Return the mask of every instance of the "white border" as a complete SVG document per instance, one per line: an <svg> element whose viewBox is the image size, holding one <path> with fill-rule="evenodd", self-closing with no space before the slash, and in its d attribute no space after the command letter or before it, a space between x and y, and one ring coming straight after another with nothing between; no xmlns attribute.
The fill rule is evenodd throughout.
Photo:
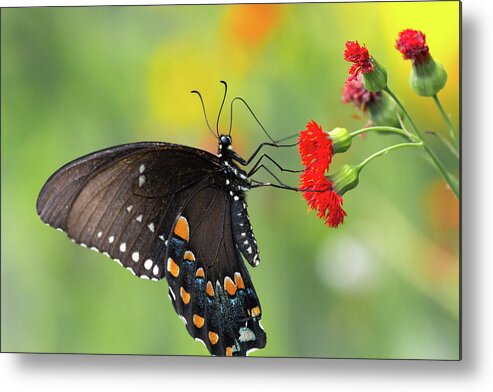
<svg viewBox="0 0 493 392"><path fill-rule="evenodd" d="M493 93L492 73L493 63L491 46L493 29L488 4L485 0L463 0L463 236L463 362L340 360L238 359L230 361L220 358L85 356L0 354L0 384L3 391L17 390L82 391L98 390L139 391L149 387L164 391L194 389L200 391L229 389L259 391L268 390L277 391L287 387L291 390L348 391L413 391L488 391L493 384L492 368L493 346L493 260L491 249L492 226L491 222L493 205L491 162L493 141L492 111ZM15 1L3 0L1 6L121 4L163 4L162 1L122 1L115 2L83 1ZM191 1L179 3L197 3Z"/></svg>

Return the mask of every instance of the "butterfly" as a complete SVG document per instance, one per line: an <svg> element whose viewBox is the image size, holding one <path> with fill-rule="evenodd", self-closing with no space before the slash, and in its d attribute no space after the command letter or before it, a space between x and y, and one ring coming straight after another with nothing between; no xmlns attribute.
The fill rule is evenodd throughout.
<svg viewBox="0 0 493 392"><path fill-rule="evenodd" d="M252 175L262 167L274 175L261 161L265 153L248 173L245 169L264 145L289 146L273 142L262 143L247 161L242 158L233 150L231 134L232 120L229 133L220 135L217 126L215 135L211 129L206 117L207 125L218 141L218 155L183 145L160 142L139 142L112 147L86 155L67 164L54 173L44 185L37 200L37 211L42 221L53 227L66 233L74 242L110 257L137 277L150 280L167 279L169 296L176 312L183 321L189 334L203 343L213 356L245 356L249 351L266 347L266 334L261 324L262 308L244 260L254 267L260 263L259 251L248 214L245 193L254 187L273 186L280 188L294 189L283 183L278 184L264 183L251 179ZM224 81L225 92L219 115L226 97L227 85ZM198 94L205 114L205 108L201 95L195 91L191 91Z"/></svg>

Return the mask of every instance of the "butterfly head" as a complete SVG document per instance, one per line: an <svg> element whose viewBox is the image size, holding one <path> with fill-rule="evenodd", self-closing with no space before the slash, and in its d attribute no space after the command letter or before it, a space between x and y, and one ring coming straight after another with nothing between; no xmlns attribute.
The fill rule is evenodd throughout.
<svg viewBox="0 0 493 392"><path fill-rule="evenodd" d="M232 146L232 141L231 136L222 134L224 135L219 135L218 156L219 157L223 159L230 159L236 156L237 155L234 151L233 147Z"/></svg>

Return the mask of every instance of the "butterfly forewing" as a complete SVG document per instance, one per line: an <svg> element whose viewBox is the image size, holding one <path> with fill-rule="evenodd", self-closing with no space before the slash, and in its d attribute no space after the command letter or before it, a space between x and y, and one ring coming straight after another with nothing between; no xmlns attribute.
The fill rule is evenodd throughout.
<svg viewBox="0 0 493 392"><path fill-rule="evenodd" d="M38 200L38 213L45 222L66 232L70 238L82 245L107 254L138 276L156 279L163 277L163 262L167 240L178 211L193 191L194 186L218 168L216 161L204 159L205 152L189 148L162 143L139 143L106 150L84 157L69 164L53 175L42 190ZM183 162L182 166L177 166L177 161Z"/></svg>

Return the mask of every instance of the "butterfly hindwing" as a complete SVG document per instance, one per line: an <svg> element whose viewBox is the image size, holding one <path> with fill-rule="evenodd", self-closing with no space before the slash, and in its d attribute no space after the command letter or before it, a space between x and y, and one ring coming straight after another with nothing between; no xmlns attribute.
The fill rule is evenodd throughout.
<svg viewBox="0 0 493 392"><path fill-rule="evenodd" d="M261 310L259 301L233 234L232 225L232 204L236 201L229 194L213 186L208 186L195 194L183 209L177 219L170 239L167 260L167 278L170 290L170 297L177 313L182 317L191 336L202 341L213 355L229 356L244 355L250 350L264 347L266 343L266 336L260 324Z"/></svg>

